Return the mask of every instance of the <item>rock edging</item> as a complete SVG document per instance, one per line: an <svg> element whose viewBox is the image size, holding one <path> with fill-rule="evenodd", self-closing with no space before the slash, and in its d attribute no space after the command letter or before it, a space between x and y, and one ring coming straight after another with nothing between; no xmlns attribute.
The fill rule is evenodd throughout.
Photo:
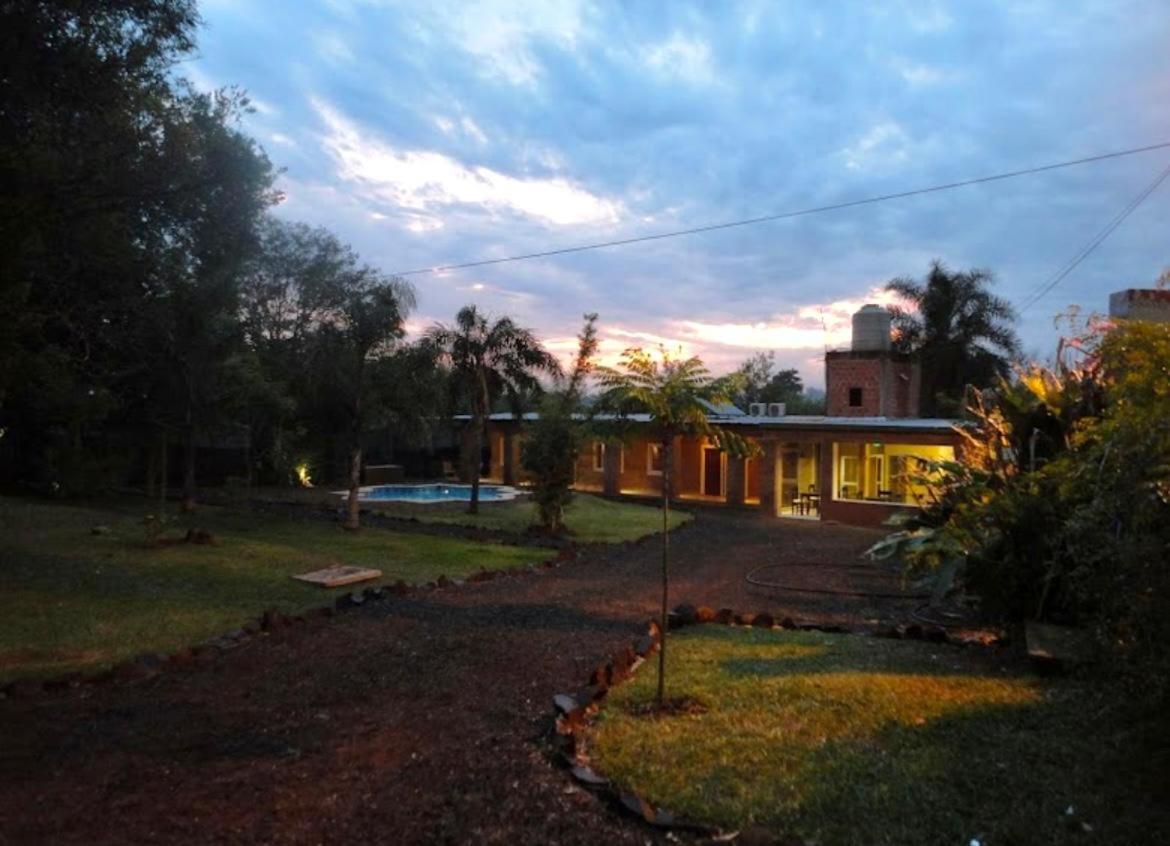
<svg viewBox="0 0 1170 846"><path fill-rule="evenodd" d="M444 590L498 579L522 577L548 570L577 559L577 548L571 546L560 549L555 555L544 562L496 570L482 569L463 579L450 578L444 575L423 584L411 585L400 579L392 584L366 588L336 595L329 604L288 615L274 607L267 609L258 617L233 630L172 652L146 652L118 663L109 669L92 673L73 672L47 679L17 679L0 686L0 700L30 698L45 693L66 692L114 683L134 683L153 678L167 671L207 666L225 654L260 638L293 628L322 621L347 610L397 597L435 590Z"/></svg>
<svg viewBox="0 0 1170 846"><path fill-rule="evenodd" d="M554 726L551 742L557 759L577 782L615 807L658 829L685 831L722 842L737 842L754 846L803 846L803 841L777 838L769 832L754 826L735 832L722 832L719 828L687 820L664 808L656 807L639 795L619 788L592 767L586 746L587 730L611 687L629 679L645 660L660 648L662 633L657 622L651 621L644 636L615 653L591 672L587 684L574 693L553 696ZM946 643L961 647L997 645L1006 642L997 636L991 640L954 635L941 626L925 626L915 623L862 631L836 624L794 621L790 616L777 619L769 612L739 613L731 609L681 604L668 614L668 630L707 624L845 634Z"/></svg>

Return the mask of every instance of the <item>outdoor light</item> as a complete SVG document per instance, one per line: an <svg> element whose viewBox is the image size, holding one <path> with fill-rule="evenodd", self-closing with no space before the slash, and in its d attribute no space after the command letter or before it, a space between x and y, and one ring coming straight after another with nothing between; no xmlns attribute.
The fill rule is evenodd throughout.
<svg viewBox="0 0 1170 846"><path fill-rule="evenodd" d="M295 467L295 472L298 482L302 487L309 488L313 487L310 472L310 466L303 462Z"/></svg>

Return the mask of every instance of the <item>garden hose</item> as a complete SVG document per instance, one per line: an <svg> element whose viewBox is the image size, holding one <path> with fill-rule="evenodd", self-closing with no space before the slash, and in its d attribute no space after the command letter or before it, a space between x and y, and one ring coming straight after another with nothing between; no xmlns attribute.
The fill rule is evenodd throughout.
<svg viewBox="0 0 1170 846"><path fill-rule="evenodd" d="M793 568L802 567L816 568L821 571L828 570L844 570L863 571L867 575L872 575L875 571L874 567L867 565L790 564L788 565L764 565L749 572L745 578L746 582L750 585L770 590L832 596L880 599L912 599L919 600L929 598L929 593L840 590L824 588L815 588L792 584L767 577L771 573L781 571L777 575Z"/></svg>

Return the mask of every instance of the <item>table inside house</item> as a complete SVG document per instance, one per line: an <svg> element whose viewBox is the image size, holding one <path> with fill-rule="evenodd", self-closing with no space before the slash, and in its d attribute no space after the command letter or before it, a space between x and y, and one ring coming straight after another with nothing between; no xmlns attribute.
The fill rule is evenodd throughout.
<svg viewBox="0 0 1170 846"><path fill-rule="evenodd" d="M819 513L820 497L819 493L813 492L804 492L799 495L797 502L797 508L800 514L804 515L807 514Z"/></svg>

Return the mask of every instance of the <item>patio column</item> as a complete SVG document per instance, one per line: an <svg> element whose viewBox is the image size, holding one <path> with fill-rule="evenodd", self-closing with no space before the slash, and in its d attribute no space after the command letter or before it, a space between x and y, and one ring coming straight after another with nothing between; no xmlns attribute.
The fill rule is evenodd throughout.
<svg viewBox="0 0 1170 846"><path fill-rule="evenodd" d="M505 485L514 485L516 481L516 463L518 440L517 433L513 432L511 428L505 428L503 435L502 480Z"/></svg>
<svg viewBox="0 0 1170 846"><path fill-rule="evenodd" d="M744 501L746 476L745 458L728 455L726 469L726 495L725 500L728 505L742 505Z"/></svg>
<svg viewBox="0 0 1170 846"><path fill-rule="evenodd" d="M603 494L610 496L616 496L620 494L620 475L622 447L617 444L605 444L603 458Z"/></svg>
<svg viewBox="0 0 1170 846"><path fill-rule="evenodd" d="M759 480L760 492L760 508L763 513L769 516L777 516L780 500L779 493L780 475L777 471L780 457L779 441L767 440L762 443L763 454L760 458Z"/></svg>

